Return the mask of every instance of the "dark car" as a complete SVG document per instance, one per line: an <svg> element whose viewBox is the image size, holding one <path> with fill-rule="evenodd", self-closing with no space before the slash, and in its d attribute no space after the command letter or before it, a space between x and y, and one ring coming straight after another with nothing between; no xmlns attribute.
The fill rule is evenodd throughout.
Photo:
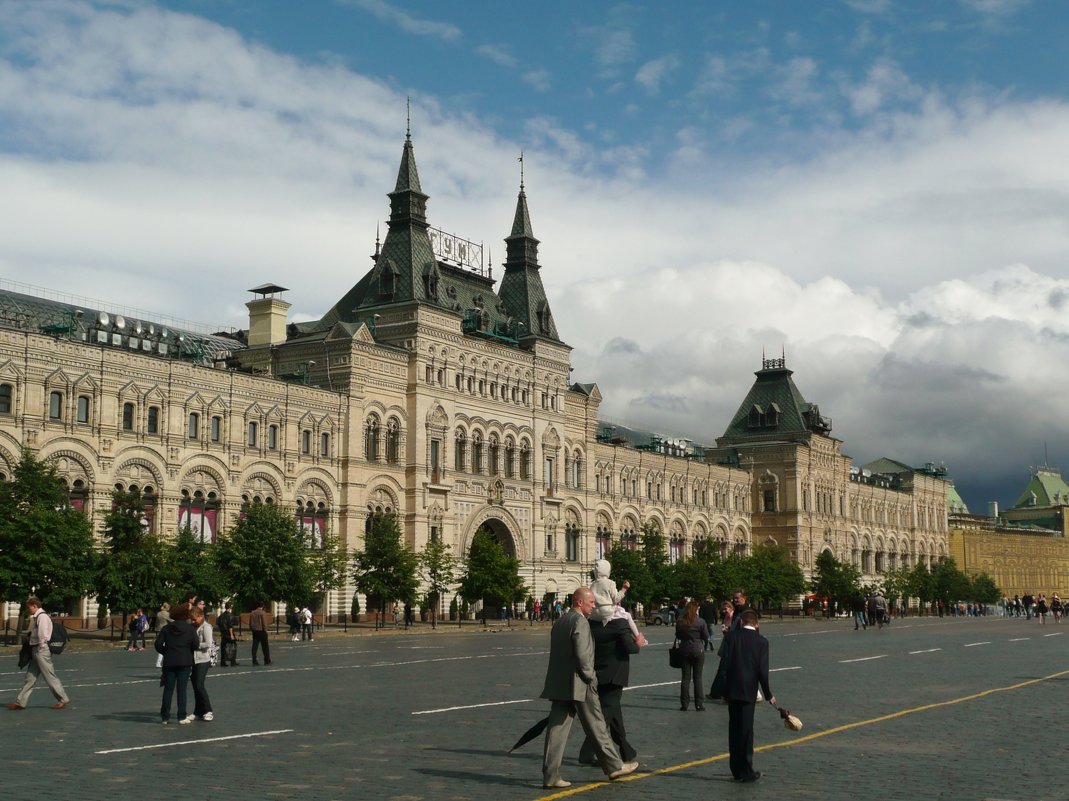
<svg viewBox="0 0 1069 801"><path fill-rule="evenodd" d="M662 608L650 613L646 617L646 623L654 625L672 625L675 621L675 611L667 607Z"/></svg>

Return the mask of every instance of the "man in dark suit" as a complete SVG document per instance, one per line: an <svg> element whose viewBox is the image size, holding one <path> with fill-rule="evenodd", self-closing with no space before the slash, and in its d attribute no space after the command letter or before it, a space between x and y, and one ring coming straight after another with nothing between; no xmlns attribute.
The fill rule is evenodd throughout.
<svg viewBox="0 0 1069 801"><path fill-rule="evenodd" d="M641 641L632 634L627 619L611 619L604 623L590 618L589 624L594 646L594 666L597 678L597 691L603 715L611 737L618 748L622 759L626 762L634 761L638 755L627 739L621 705L622 693L629 681L629 655L638 653L641 645L646 645L645 638L640 635ZM594 741L588 735L580 749L579 762L585 764L596 764Z"/></svg>
<svg viewBox="0 0 1069 801"><path fill-rule="evenodd" d="M705 621L711 635L714 630L717 619L717 605L706 595L700 605L698 611L698 616Z"/></svg>
<svg viewBox="0 0 1069 801"><path fill-rule="evenodd" d="M752 782L760 779L761 773L753 771L753 722L759 687L771 705L776 703L769 687L769 643L758 631L759 626L757 612L747 609L739 615L739 625L725 641L725 696L728 700L729 712L729 738L730 768L735 781Z"/></svg>
<svg viewBox="0 0 1069 801"><path fill-rule="evenodd" d="M610 780L635 772L639 764L634 761L624 762L609 735L595 688L597 679L594 668L594 651L588 618L595 608L594 593L588 588L580 588L574 592L571 608L555 622L551 630L550 656L542 697L551 700L544 747L543 780L545 788L563 788L571 785L560 777L560 768L573 718L577 715L588 738L592 739L599 764Z"/></svg>

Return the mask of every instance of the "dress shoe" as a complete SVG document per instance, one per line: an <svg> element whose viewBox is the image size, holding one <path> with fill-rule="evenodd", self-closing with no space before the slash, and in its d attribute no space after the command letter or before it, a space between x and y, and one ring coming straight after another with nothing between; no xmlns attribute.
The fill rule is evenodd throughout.
<svg viewBox="0 0 1069 801"><path fill-rule="evenodd" d="M5 705L7 709L15 711L20 711L26 708L17 703L9 703Z"/></svg>
<svg viewBox="0 0 1069 801"><path fill-rule="evenodd" d="M64 709L68 707L70 702L66 701L67 702L58 702L52 705L52 710L59 710Z"/></svg>
<svg viewBox="0 0 1069 801"><path fill-rule="evenodd" d="M580 758L577 760L581 765L588 766L596 766L600 763L595 759L588 759Z"/></svg>
<svg viewBox="0 0 1069 801"><path fill-rule="evenodd" d="M742 783L750 783L755 782L761 778L762 774L759 770L749 775L739 778L735 780Z"/></svg>
<svg viewBox="0 0 1069 801"><path fill-rule="evenodd" d="M544 789L559 789L566 788L571 786L571 782L561 779L553 783L544 783L543 786Z"/></svg>
<svg viewBox="0 0 1069 801"><path fill-rule="evenodd" d="M686 705L681 705L680 707L680 711L686 711L688 710L688 706Z"/></svg>
<svg viewBox="0 0 1069 801"><path fill-rule="evenodd" d="M624 763L621 768L607 775L610 780L614 780L630 774L637 770L639 763L635 761Z"/></svg>
<svg viewBox="0 0 1069 801"><path fill-rule="evenodd" d="M696 711L705 711L705 706L703 705L699 706L697 706L695 707Z"/></svg>

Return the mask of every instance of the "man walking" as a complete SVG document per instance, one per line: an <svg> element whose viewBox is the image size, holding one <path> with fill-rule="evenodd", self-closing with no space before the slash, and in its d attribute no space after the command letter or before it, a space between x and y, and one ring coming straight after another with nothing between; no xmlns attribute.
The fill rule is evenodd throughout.
<svg viewBox="0 0 1069 801"><path fill-rule="evenodd" d="M264 665L270 665L271 663L268 641L267 622L266 614L264 610L264 602L260 601L250 616L249 626L252 637L252 665L258 665L257 654L258 649L262 649Z"/></svg>
<svg viewBox="0 0 1069 801"><path fill-rule="evenodd" d="M747 609L739 617L739 627L725 641L725 696L728 700L729 712L729 764L734 780L741 782L755 782L761 777L761 773L753 770L753 723L759 687L771 705L775 705L775 698L769 689L769 643L758 631L759 626L757 612Z"/></svg>
<svg viewBox="0 0 1069 801"><path fill-rule="evenodd" d="M564 788L572 784L560 777L560 768L573 718L577 713L586 734L592 741L599 764L609 779L616 779L634 772L639 764L633 761L624 763L609 735L596 690L597 678L594 668L594 651L588 618L595 608L594 593L588 588L579 588L573 595L572 607L554 623L551 632L550 654L545 683L541 697L551 700L551 709L546 730L543 767L544 788Z"/></svg>
<svg viewBox="0 0 1069 801"><path fill-rule="evenodd" d="M53 634L53 624L50 617L42 608L40 599L35 596L30 596L27 601L27 606L32 616L32 625L28 640L31 651L31 657L27 669L27 674L24 684L15 701L6 705L9 710L24 710L28 704L29 696L37 681L38 677L42 677L56 699L56 703L51 708L57 710L65 709L69 704L69 698L55 672L48 644Z"/></svg>
<svg viewBox="0 0 1069 801"><path fill-rule="evenodd" d="M228 665L237 666L236 655L237 650L235 633L234 629L237 621L233 612L233 602L226 602L224 612L217 619L216 623L220 632L221 646L220 665L224 667Z"/></svg>
<svg viewBox="0 0 1069 801"><path fill-rule="evenodd" d="M300 610L300 619L302 631L302 641L313 641L313 613L307 605Z"/></svg>

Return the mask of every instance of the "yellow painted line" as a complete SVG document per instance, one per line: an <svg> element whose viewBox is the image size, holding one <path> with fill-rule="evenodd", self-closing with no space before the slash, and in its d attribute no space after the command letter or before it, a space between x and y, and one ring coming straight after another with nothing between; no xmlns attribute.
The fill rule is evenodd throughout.
<svg viewBox="0 0 1069 801"><path fill-rule="evenodd" d="M1042 677L1006 686L992 688L962 697L906 709L878 717L842 725L785 741L756 747L755 753L799 745L810 741L857 728L884 722L908 715L977 700L996 693L1012 691L1068 675L1068 669ZM549 795L539 797L534 801L553 801L612 785L644 779L723 761L729 758L728 752L680 764L672 765L646 772L632 774L614 782L602 781L574 786Z"/></svg>

